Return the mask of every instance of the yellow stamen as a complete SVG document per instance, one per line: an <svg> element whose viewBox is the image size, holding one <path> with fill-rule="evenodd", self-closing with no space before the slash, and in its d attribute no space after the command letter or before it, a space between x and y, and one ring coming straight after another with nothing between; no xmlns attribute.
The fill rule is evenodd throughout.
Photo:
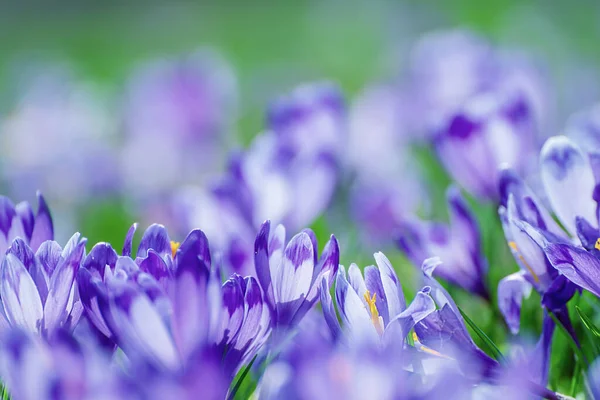
<svg viewBox="0 0 600 400"><path fill-rule="evenodd" d="M594 249L600 250L600 238L598 238L596 242L594 247L596 248Z"/></svg>
<svg viewBox="0 0 600 400"><path fill-rule="evenodd" d="M511 248L515 253L524 266L531 275L536 283L537 283L541 282L538 276L526 261L524 257L521 255L515 242L513 241L508 242L508 243ZM596 247L600 245L597 240L596 245ZM600 241L600 237L598 240Z"/></svg>
<svg viewBox="0 0 600 400"><path fill-rule="evenodd" d="M171 245L172 257L175 257L175 255L177 251L180 246L180 242L171 241L170 244Z"/></svg>
<svg viewBox="0 0 600 400"><path fill-rule="evenodd" d="M367 303L372 322L377 331L381 335L383 335L383 326L381 317L379 315L378 310L376 306L376 293L373 293L372 298L369 291L367 290L364 295L364 298Z"/></svg>
<svg viewBox="0 0 600 400"><path fill-rule="evenodd" d="M414 331L412 334L413 340L417 346L418 350L435 356L451 360L453 359L437 351L425 346L421 344L420 345L419 339L416 333Z"/></svg>

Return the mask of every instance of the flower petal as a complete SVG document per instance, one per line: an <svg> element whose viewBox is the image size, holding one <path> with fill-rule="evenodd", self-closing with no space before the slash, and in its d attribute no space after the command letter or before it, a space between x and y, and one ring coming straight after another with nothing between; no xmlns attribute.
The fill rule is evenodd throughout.
<svg viewBox="0 0 600 400"><path fill-rule="evenodd" d="M302 232L293 237L286 247L280 269L278 270L273 282L275 296L275 300L279 303L286 303L305 298L310 288L314 269L313 246L309 234Z"/></svg>
<svg viewBox="0 0 600 400"><path fill-rule="evenodd" d="M551 264L567 278L574 283L600 297L600 260L596 257L582 248L579 248L571 245L559 243L551 243L546 246L544 250Z"/></svg>
<svg viewBox="0 0 600 400"><path fill-rule="evenodd" d="M19 259L12 254L7 254L2 264L0 274L0 296L8 321L13 325L17 325L31 332L38 332L43 315L43 310L41 300L37 289L33 280Z"/></svg>
<svg viewBox="0 0 600 400"><path fill-rule="evenodd" d="M138 224L134 223L129 229L126 235L122 251L122 255L131 257L132 255L132 246L133 238L137 229Z"/></svg>
<svg viewBox="0 0 600 400"><path fill-rule="evenodd" d="M555 213L563 224L572 235L576 234L575 217L580 216L597 225L596 210L596 205L592 198L595 186L595 181L591 167L587 158L580 148L565 136L557 136L548 139L541 150L540 159L541 178L549 200Z"/></svg>
<svg viewBox="0 0 600 400"><path fill-rule="evenodd" d="M512 334L515 335L519 332L520 326L521 306L524 298L529 297L533 286L525 278L525 271L520 271L503 278L498 285L498 307L504 318Z"/></svg>
<svg viewBox="0 0 600 400"><path fill-rule="evenodd" d="M403 294L401 285L395 272L388 258L383 253L379 252L374 254L375 259L380 272L382 284L386 297L388 305L389 318L392 319L406 309L406 302Z"/></svg>
<svg viewBox="0 0 600 400"><path fill-rule="evenodd" d="M166 229L163 225L157 224L153 224L147 228L140 242L137 253L137 258L146 258L149 249L152 249L162 256L171 255L171 243Z"/></svg>
<svg viewBox="0 0 600 400"><path fill-rule="evenodd" d="M38 199L38 210L35 218L34 227L31 235L30 246L36 252L38 248L45 240L54 240L54 234L52 218L47 204L42 194L38 191L37 195Z"/></svg>
<svg viewBox="0 0 600 400"><path fill-rule="evenodd" d="M67 307L73 289L73 285L79 269L85 248L86 240L82 239L77 246L56 268L50 279L48 296L44 307L43 330L46 335L52 336L55 330L64 324L69 315L71 310Z"/></svg>

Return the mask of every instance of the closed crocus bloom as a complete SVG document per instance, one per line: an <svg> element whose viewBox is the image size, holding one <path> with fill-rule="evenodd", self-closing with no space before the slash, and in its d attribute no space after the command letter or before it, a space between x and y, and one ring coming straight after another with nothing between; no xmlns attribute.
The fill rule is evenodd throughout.
<svg viewBox="0 0 600 400"><path fill-rule="evenodd" d="M20 238L31 247L33 251L37 251L41 244L46 241L54 239L53 223L50 211L42 194L38 192L38 209L35 215L30 204L24 201L16 205L8 198L4 196L0 196L0 253L2 257L15 238Z"/></svg>
<svg viewBox="0 0 600 400"><path fill-rule="evenodd" d="M472 97L459 109L441 123L433 140L436 152L442 163L454 179L471 194L480 199L487 200L498 200L499 167L504 164L510 166L519 172L523 172L534 148L536 127L531 108L527 98L517 91L510 92L492 91Z"/></svg>
<svg viewBox="0 0 600 400"><path fill-rule="evenodd" d="M337 306L344 325L340 328L326 284L323 282L321 290L321 300L326 320L332 332L333 337L338 337L342 332L342 338L352 343L366 341L374 344L381 343L385 345L402 343L414 325L435 310L435 304L429 296L429 288L425 287L417 294L413 302L407 306L399 280L390 262L383 253L375 253L376 266L369 266L365 268L363 276L356 264L351 264L347 274L342 267L337 273L335 298Z"/></svg>
<svg viewBox="0 0 600 400"><path fill-rule="evenodd" d="M436 270L436 275L485 299L489 299L489 294L486 285L487 267L487 261L483 253L479 227L466 202L456 187L450 187L447 192L447 199L450 218L450 224L417 220L404 222L399 231L398 245L415 265L420 265L424 259L435 256L443 257L445 261Z"/></svg>
<svg viewBox="0 0 600 400"><path fill-rule="evenodd" d="M83 311L75 281L84 253L86 240L76 233L63 248L56 242L46 240L35 253L21 238L15 239L8 250L0 268L1 285L0 294L4 312L4 325L12 326L50 338L61 328L71 330L76 326Z"/></svg>
<svg viewBox="0 0 600 400"><path fill-rule="evenodd" d="M321 281L325 278L328 288L335 277L339 262L339 250L337 239L332 235L319 258L316 239L313 232L308 229L295 235L286 245L285 229L281 224L271 231L271 222L266 220L256 238L254 255L255 259L256 274L263 290L272 314L272 323L278 334L284 334L290 329L297 325L304 316L315 304L318 299L321 288Z"/></svg>

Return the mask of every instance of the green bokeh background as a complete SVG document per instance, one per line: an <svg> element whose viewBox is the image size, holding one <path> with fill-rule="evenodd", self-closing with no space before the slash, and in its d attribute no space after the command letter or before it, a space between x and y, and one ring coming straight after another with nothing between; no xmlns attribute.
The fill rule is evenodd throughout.
<svg viewBox="0 0 600 400"><path fill-rule="evenodd" d="M69 2L0 4L0 89L9 86L9 70L15 57L29 55L68 60L82 76L100 83L117 92L134 66L154 57L189 51L207 45L216 48L231 62L238 76L240 88L240 112L237 130L240 144L246 144L263 128L263 111L270 97L300 82L326 78L336 81L350 99L371 81L396 77L404 66L410 45L421 33L434 29L461 27L471 28L502 44L522 47L545 58L556 77L569 73L567 57L575 56L594 72L600 69L600 31L598 2L591 0L571 2L563 1L473 0L443 1L363 2L347 1L163 2L104 2L100 5L89 2ZM128 213L120 200L105 200L88 205L81 213L81 230L91 243L106 241L121 243L128 226L137 217ZM506 247L494 206L474 204L482 228L486 252L490 262L490 288L494 293L498 279L517 269ZM452 290L458 302L476 322L502 349L506 349L507 332L498 315L483 303L458 290ZM561 333L557 331L550 386L561 391L569 393L574 367L573 354ZM434 214L443 217L445 213L443 194L449 179L426 150L419 158L431 183ZM525 331L538 334L541 324L538 296L534 295L526 302L523 320ZM351 248L343 250L342 263L358 260L362 265L372 261L371 254L378 249ZM402 279L410 280L415 272L396 250L388 249L387 253L396 266ZM321 242L337 228L321 217L313 226ZM594 299L587 295L579 301L590 316L595 318ZM568 87L560 87L557 99L577 97ZM407 287L407 292L414 293L414 287Z"/></svg>

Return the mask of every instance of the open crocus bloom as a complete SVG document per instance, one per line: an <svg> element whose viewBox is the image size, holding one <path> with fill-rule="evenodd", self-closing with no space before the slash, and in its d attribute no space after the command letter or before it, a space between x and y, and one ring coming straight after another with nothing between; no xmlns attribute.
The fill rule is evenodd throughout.
<svg viewBox="0 0 600 400"><path fill-rule="evenodd" d="M332 332L333 337L359 342L366 341L378 343L382 340L387 344L395 343L402 343L414 325L435 310L435 304L429 296L429 287L423 288L417 295L414 301L407 307L400 283L387 257L382 253L375 253L376 266L369 266L364 269L364 278L357 265L352 263L347 272L342 268L338 271L336 281L336 303L344 324L342 328L338 323L333 303L325 282L322 282L321 299L326 320Z"/></svg>

